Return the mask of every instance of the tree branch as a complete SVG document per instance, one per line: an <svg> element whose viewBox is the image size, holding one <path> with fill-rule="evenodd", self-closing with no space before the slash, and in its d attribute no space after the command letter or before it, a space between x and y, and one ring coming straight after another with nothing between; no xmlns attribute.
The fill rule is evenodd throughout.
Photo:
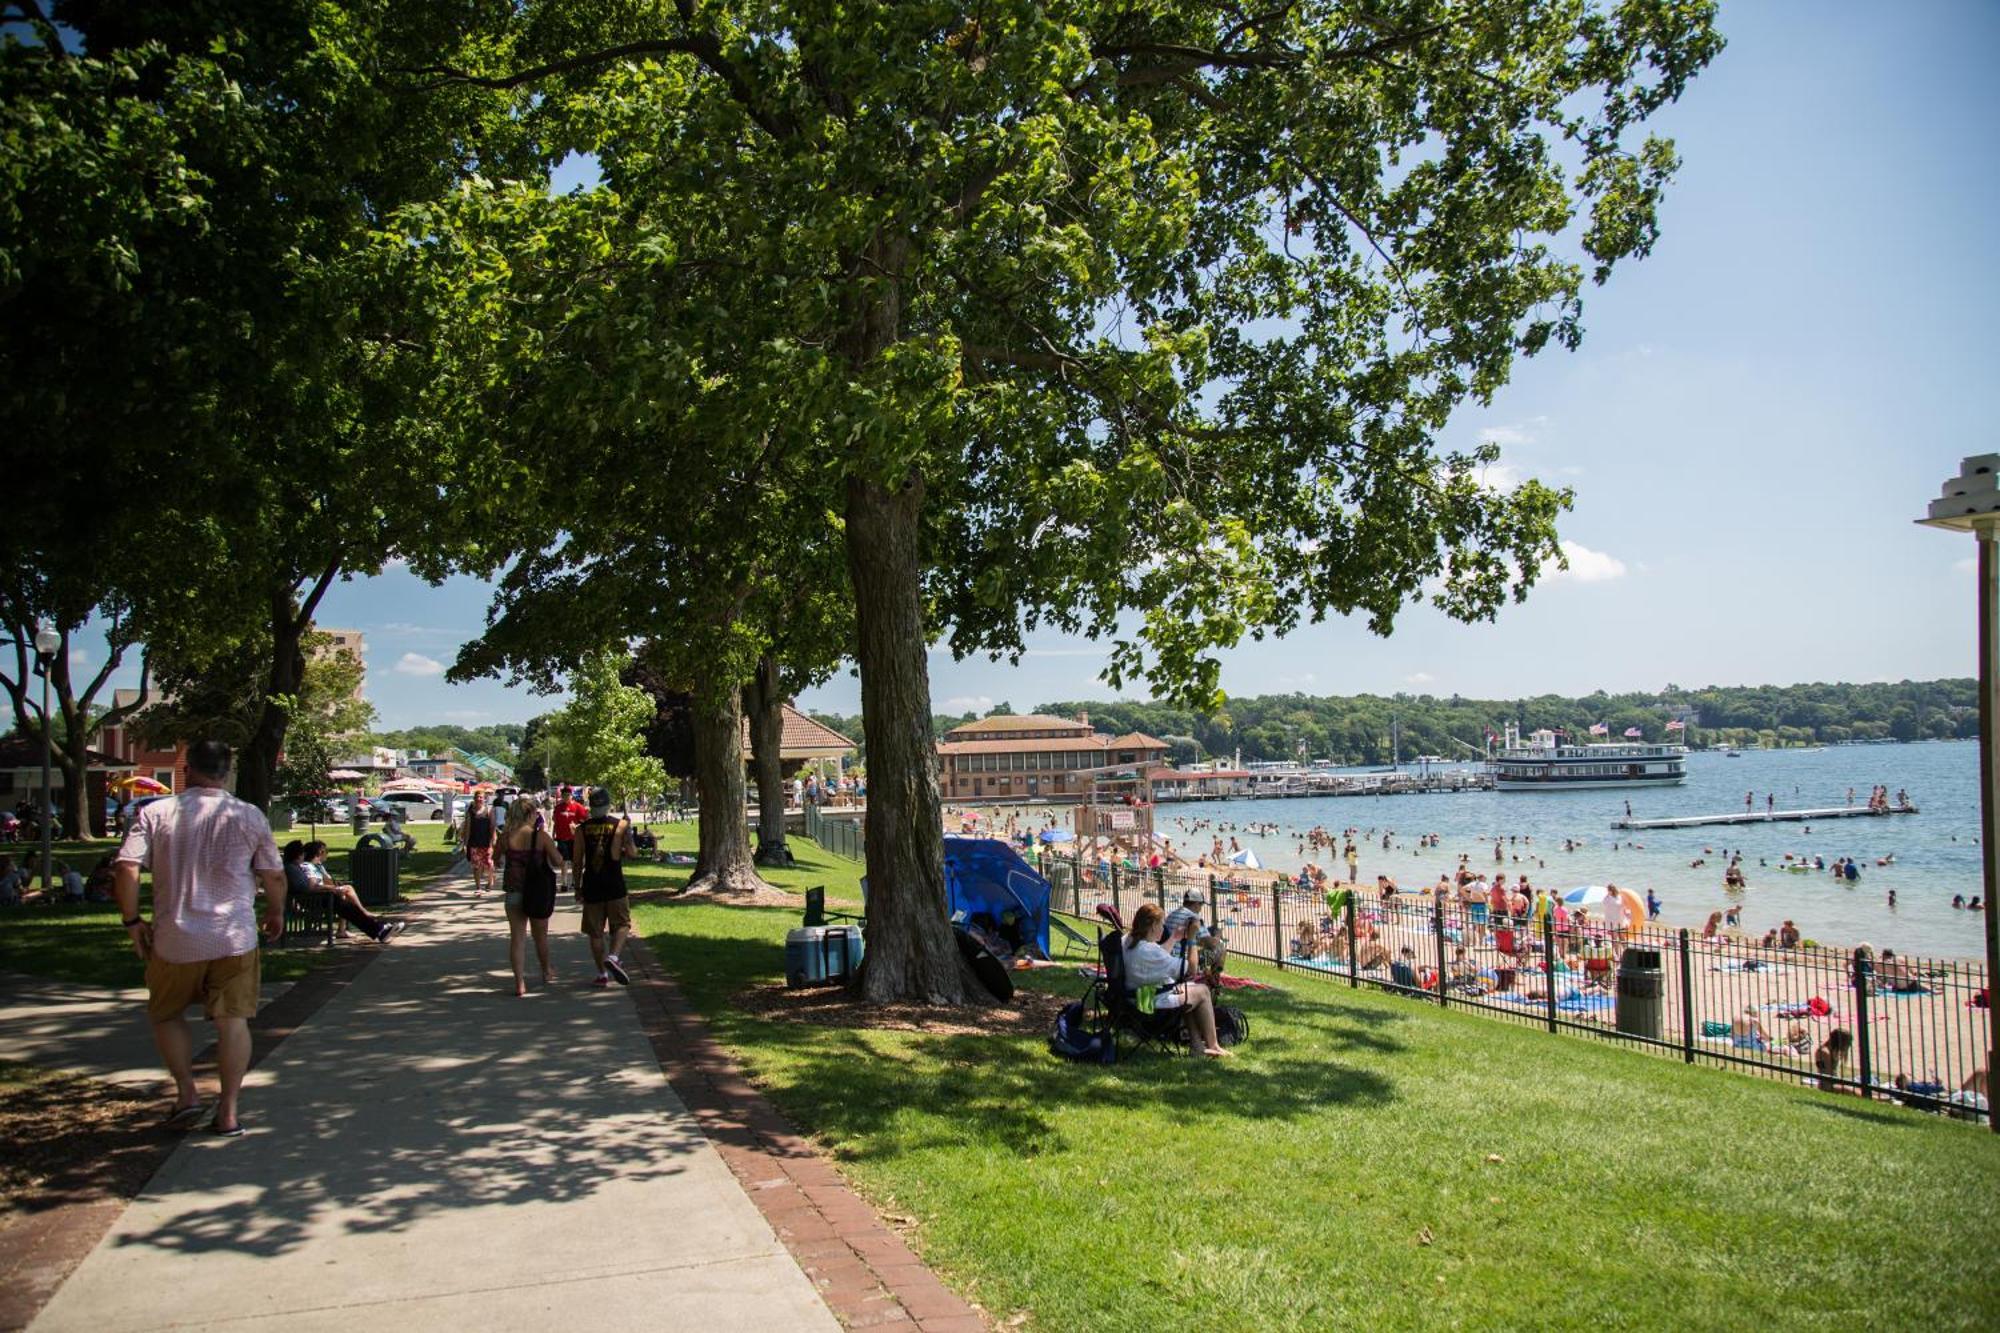
<svg viewBox="0 0 2000 1333"><path fill-rule="evenodd" d="M293 623L296 629L302 632L312 619L314 611L340 570L342 558L337 552L316 580L311 590L301 603Z"/></svg>
<svg viewBox="0 0 2000 1333"><path fill-rule="evenodd" d="M798 127L788 118L765 109L738 67L723 54L719 39L710 31L678 37L646 39L575 54L501 75L481 75L446 64L394 69L392 73L431 78L430 89L455 82L496 90L513 89L557 75L591 70L638 56L690 55L724 82L731 94L755 123L776 139L795 137ZM681 6L684 19L692 13L691 6Z"/></svg>

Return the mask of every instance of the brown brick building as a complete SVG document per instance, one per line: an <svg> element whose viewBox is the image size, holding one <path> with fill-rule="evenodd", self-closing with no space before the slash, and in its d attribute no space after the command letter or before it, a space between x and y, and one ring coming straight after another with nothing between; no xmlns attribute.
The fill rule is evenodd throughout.
<svg viewBox="0 0 2000 1333"><path fill-rule="evenodd" d="M941 795L948 800L1078 800L1084 793L1086 782L1077 775L1080 770L1127 764L1149 767L1161 762L1169 748L1164 741L1137 732L1115 737L1094 731L1086 716L1074 720L1038 715L990 717L952 729L939 744Z"/></svg>

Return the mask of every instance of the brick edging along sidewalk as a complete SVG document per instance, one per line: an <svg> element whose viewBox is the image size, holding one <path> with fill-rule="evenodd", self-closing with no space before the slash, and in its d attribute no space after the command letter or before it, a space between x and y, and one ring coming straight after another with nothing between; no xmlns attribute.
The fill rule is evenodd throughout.
<svg viewBox="0 0 2000 1333"><path fill-rule="evenodd" d="M868 1203L849 1188L835 1168L783 1119L747 1079L733 1057L721 1047L640 938L632 936L625 951L633 1000L663 1073L727 1165L842 1323L853 1328L915 1329L925 1333L983 1333L988 1324L975 1309L943 1285Z"/></svg>

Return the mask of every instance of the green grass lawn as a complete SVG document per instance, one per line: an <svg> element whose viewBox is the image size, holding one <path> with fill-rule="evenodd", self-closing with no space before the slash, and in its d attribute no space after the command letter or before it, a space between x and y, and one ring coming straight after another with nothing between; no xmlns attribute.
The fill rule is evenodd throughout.
<svg viewBox="0 0 2000 1333"><path fill-rule="evenodd" d="M1196 1323L1231 1328L1812 1325L1992 1327L2000 1320L2000 1244L1988 1223L2000 1186L2000 1138L1978 1127L1708 1069L1698 1069L1292 974L1263 974L1286 988L1246 999L1254 1036L1231 1063L1140 1055L1109 1069L1059 1063L1038 1037L852 1031L748 1016L730 1004L741 987L781 975L782 938L796 914L666 902L641 905L637 927L775 1104L826 1146L877 1205L917 1218L923 1256L1000 1319L1024 1311L1036 1329L1131 1329ZM1045 973L1040 984L1075 993L1081 982Z"/></svg>
<svg viewBox="0 0 2000 1333"><path fill-rule="evenodd" d="M828 902L859 906L863 900L860 888L861 864L826 851L807 838L792 836L787 841L797 864L785 869L760 868L760 874L774 887L798 893L802 902L805 889L817 886L826 888ZM632 863L627 870L628 882L635 893L661 889L676 890L685 886L691 874L692 866L661 863ZM697 847L697 827L691 822L651 825L663 853L693 854Z"/></svg>
<svg viewBox="0 0 2000 1333"><path fill-rule="evenodd" d="M88 985L135 987L143 984L143 964L133 955L116 904L85 903L0 909L0 969ZM403 858L400 882L405 897L418 893L457 858L442 845L440 824L406 826L418 840L420 850ZM347 946L291 947L264 950L262 973L266 981L294 981ZM53 845L55 859L68 862L86 874L100 857L116 850L116 839L62 841ZM357 838L346 826L320 825L317 836L329 844L328 864L336 879L347 879L347 856ZM315 835L305 825L276 835L280 846L294 837L306 841ZM150 888L142 880L142 903L149 903Z"/></svg>

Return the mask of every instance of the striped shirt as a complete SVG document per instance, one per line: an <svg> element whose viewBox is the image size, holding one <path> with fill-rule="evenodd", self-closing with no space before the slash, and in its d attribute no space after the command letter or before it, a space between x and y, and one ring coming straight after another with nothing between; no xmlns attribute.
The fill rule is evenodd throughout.
<svg viewBox="0 0 2000 1333"><path fill-rule="evenodd" d="M122 842L116 860L152 869L154 952L165 961L182 963L212 960L248 953L259 945L255 908L256 870L280 871L282 863L264 812L217 787L191 787L179 796L156 802L142 810Z"/></svg>

